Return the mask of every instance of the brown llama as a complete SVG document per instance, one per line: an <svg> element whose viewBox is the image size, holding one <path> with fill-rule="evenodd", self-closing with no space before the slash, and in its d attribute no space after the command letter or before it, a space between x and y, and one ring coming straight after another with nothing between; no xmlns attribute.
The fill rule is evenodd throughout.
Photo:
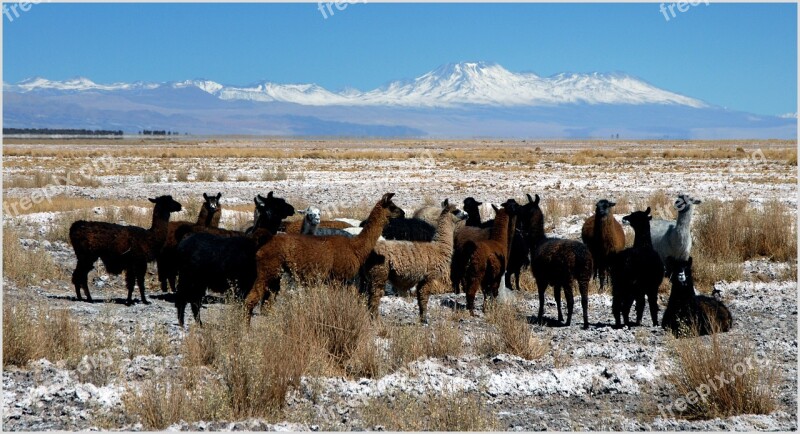
<svg viewBox="0 0 800 434"><path fill-rule="evenodd" d="M257 274L255 284L245 300L245 311L248 322L256 304L263 299L270 301L280 290L281 277L284 271L303 282L309 282L320 279L346 282L354 280L370 254L390 217L401 214L402 210L392 202L393 193L386 193L371 211L367 223L361 233L352 238L337 235L329 236L314 236L298 234L278 234L264 244L256 253Z"/></svg>
<svg viewBox="0 0 800 434"><path fill-rule="evenodd" d="M203 227L218 227L220 219L221 211L219 200L222 194L220 191L216 196L203 193L204 202L202 205L196 222L179 221L169 222L168 227L167 237L160 253L156 261L158 273L158 278L162 292L166 292L168 288L175 292L176 290L176 285L175 281L178 274L175 250L179 241L176 237L177 230L181 227L195 225Z"/></svg>
<svg viewBox="0 0 800 434"><path fill-rule="evenodd" d="M72 282L75 286L77 300L81 300L80 288L84 289L87 301L92 301L88 285L88 274L94 267L94 263L99 257L102 261L108 273L117 275L125 271L126 285L128 290L127 305L131 306L134 285L138 283L142 303L149 304L145 296L144 276L147 270L147 263L155 260L166 239L170 214L181 210L181 204L173 200L171 196L162 196L150 200L154 205L151 228L147 229L110 223L79 220L72 224L69 231L70 241L77 257L77 264L72 276Z"/></svg>
<svg viewBox="0 0 800 434"><path fill-rule="evenodd" d="M415 285L421 323L427 323L427 306L432 282L445 278L449 272L453 249L453 230L457 223L468 218L465 213L446 199L440 208L435 234L432 241L406 241L396 240L378 241L372 253L363 268L361 278L362 288L368 295L368 306L373 317L377 317L379 304L387 282L391 284L396 293L406 293Z"/></svg>
<svg viewBox="0 0 800 434"><path fill-rule="evenodd" d="M598 279L601 291L604 289L609 268L609 257L625 248L625 235L622 226L614 217L611 210L616 204L605 199L601 199L596 203L595 214L586 219L582 228L582 241L589 247L594 263L594 277Z"/></svg>
<svg viewBox="0 0 800 434"><path fill-rule="evenodd" d="M477 292L480 288L484 296L483 309L484 313L490 301L498 296L499 287L506 270L509 254L509 228L514 228L516 224L515 217L518 207L516 202L508 201L501 210L493 206L496 212L489 240L471 240L466 243L463 250L466 266L462 282L466 292L467 309L474 315L474 306Z"/></svg>

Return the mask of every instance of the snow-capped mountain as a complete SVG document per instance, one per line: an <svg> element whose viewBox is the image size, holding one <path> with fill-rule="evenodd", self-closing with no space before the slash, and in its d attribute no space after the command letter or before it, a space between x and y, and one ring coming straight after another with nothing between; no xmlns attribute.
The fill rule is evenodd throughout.
<svg viewBox="0 0 800 434"><path fill-rule="evenodd" d="M8 88L26 92L44 89L72 91L98 90L103 91L150 89L161 87L185 88L196 87L223 100L241 100L265 102L285 102L303 105L320 106L339 105L362 106L455 107L462 105L515 106L534 106L578 103L597 104L674 104L696 107L707 106L701 101L658 88L631 76L620 74L562 74L545 78L532 73L513 73L497 64L481 62L464 62L445 65L412 80L394 81L383 87L365 92L350 89L336 93L315 84L279 84L266 81L250 86L227 86L208 80L191 80L167 83L116 83L108 85L99 85L84 77L60 82L38 78L26 80Z"/></svg>
<svg viewBox="0 0 800 434"><path fill-rule="evenodd" d="M653 138L795 138L797 133L797 118L756 115L734 111L656 87L640 79L621 73L560 74L548 77L510 71L497 64L481 62L463 62L445 65L413 79L394 81L376 89L365 91L349 88L334 92L315 84L282 84L266 81L244 86L234 86L201 79L159 83L144 82L100 84L86 78L53 81L38 77L13 84L3 83L4 126L24 128L73 128L118 129L130 132L146 129L166 129L201 134L320 135L378 136L584 138L588 137Z"/></svg>

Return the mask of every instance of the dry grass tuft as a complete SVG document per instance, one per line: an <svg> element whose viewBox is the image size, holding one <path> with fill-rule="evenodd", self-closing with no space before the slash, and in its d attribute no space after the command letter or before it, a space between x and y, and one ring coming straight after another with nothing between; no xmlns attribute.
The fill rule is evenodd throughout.
<svg viewBox="0 0 800 434"><path fill-rule="evenodd" d="M69 366L75 367L86 353L86 349L83 343L80 326L68 309L55 309L43 303L34 304L27 302L7 302L3 305L3 365L25 366L29 361L44 358L54 362L60 360L66 360Z"/></svg>
<svg viewBox="0 0 800 434"><path fill-rule="evenodd" d="M776 408L772 392L777 381L777 372L766 360L758 359L752 346L747 344L729 342L724 336L717 334L701 338L677 339L671 338L670 345L676 361L675 369L666 377L676 388L681 397L673 401L671 408L676 414L689 419L707 419L719 417L723 418L741 414L768 414Z"/></svg>
<svg viewBox="0 0 800 434"><path fill-rule="evenodd" d="M457 392L443 395L427 394L420 396L416 396L406 393L401 393L393 397L384 397L374 398L363 407L362 416L370 428L380 426L389 431L496 431L501 429L501 425L496 415L492 413L485 403L483 398L477 394L464 392Z"/></svg>
<svg viewBox="0 0 800 434"><path fill-rule="evenodd" d="M486 318L488 323L494 326L496 333L488 332L481 345L483 352L493 356L499 353L509 353L530 360L540 359L550 350L549 344L534 335L531 327L515 306L509 303L498 302L494 304L487 314Z"/></svg>
<svg viewBox="0 0 800 434"><path fill-rule="evenodd" d="M417 324L405 326L392 325L387 327L386 335L389 340L389 362L391 370L396 370L405 366L409 363L422 358L431 357L444 358L449 356L457 357L463 354L464 348L461 334L457 328L445 321L436 321L427 327Z"/></svg>
<svg viewBox="0 0 800 434"><path fill-rule="evenodd" d="M43 247L34 247L24 248L20 242L21 234L13 229L5 228L3 235L3 260L4 278L8 278L19 286L24 287L42 284L44 280L49 280L66 278L66 272L56 264L51 255Z"/></svg>

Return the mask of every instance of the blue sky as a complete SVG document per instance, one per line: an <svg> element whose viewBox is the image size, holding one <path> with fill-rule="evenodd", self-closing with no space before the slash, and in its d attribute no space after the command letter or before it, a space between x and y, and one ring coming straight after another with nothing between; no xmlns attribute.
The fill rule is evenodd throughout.
<svg viewBox="0 0 800 434"><path fill-rule="evenodd" d="M657 3L637 4L408 4L353 3L325 18L314 3L296 4L63 4L39 3L17 17L3 15L3 81L13 83L34 75L59 80L82 75L100 83L124 81L169 81L203 77L225 84L244 85L263 80L285 83L316 83L334 91L347 86L368 90L395 79L414 78L444 63L481 60L498 63L512 71L530 71L546 77L561 72L626 72L660 87L732 109L774 115L797 111L797 4L699 4L666 20Z"/></svg>

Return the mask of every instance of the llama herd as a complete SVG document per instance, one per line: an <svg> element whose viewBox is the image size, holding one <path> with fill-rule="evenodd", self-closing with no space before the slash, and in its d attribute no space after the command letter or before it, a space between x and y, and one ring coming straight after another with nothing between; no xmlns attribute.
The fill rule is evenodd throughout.
<svg viewBox="0 0 800 434"><path fill-rule="evenodd" d="M634 229L633 246L626 248L625 233L611 211L616 204L603 198L596 203L595 212L583 224L580 241L546 236L539 195L528 195L526 204L511 198L495 209L495 219L482 222L479 211L481 203L469 196L460 208L446 199L441 205L419 208L410 219L393 201L394 193L385 193L362 222L346 219L323 220L319 209L311 206L301 212L271 192L266 196L256 195L253 225L242 231L220 229L221 195L205 195L197 221L169 221L170 214L183 209L170 195L149 199L154 205L150 229L102 222L76 221L68 233L78 261L71 278L79 301L82 288L89 302L88 274L99 258L110 274L124 273L130 306L134 287L138 285L142 302L146 304L144 277L148 263L156 260L161 291L174 291L179 324L183 327L186 304L190 304L195 321L200 324L201 303L207 291L222 293L232 290L244 303L246 322L257 304L270 305L280 291L284 278L303 284L334 282L359 285L371 314L377 317L379 304L388 283L399 294L415 288L421 322L428 322L427 304L433 282L450 280L454 293L466 292L466 308L474 314L477 292L482 291L484 311L498 296L500 285L519 290L519 274L528 266L537 285L539 299L538 322L543 323L546 288L553 287L559 324L571 325L574 303L573 287L577 283L582 309L583 328L589 328L588 286L594 276L603 290L610 275L615 326L640 325L647 297L653 326L658 326L657 290L666 276L673 287L660 325L677 335L729 330L732 323L730 311L717 299L695 294L692 277L691 232L692 210L700 201L682 193L674 203L679 212L678 221L652 220L649 207L621 218ZM567 317L564 323L561 306L561 291L566 295ZM636 302L636 321L629 321L629 311ZM285 221L297 213L304 215L301 221Z"/></svg>

